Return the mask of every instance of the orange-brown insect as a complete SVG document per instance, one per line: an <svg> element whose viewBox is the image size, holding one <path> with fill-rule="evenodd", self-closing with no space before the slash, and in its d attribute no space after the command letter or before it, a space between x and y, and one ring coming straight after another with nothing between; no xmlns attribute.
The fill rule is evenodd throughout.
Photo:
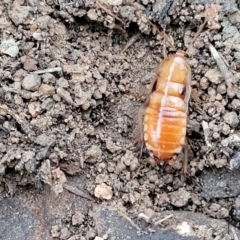
<svg viewBox="0 0 240 240"><path fill-rule="evenodd" d="M156 80L153 85L152 92L146 106L144 120L144 126L143 135L146 146L152 153L156 160L168 161L175 153L179 153L182 149L182 147L185 142L187 118L187 109L190 93L191 70L189 65L186 60L186 54L182 51L179 50L173 55L163 60L158 67Z"/></svg>
<svg viewBox="0 0 240 240"><path fill-rule="evenodd" d="M146 102L143 125L143 129L141 133L141 143L144 140L146 146L151 152L157 162L163 161L173 165L171 159L175 154L180 153L185 142L186 134L188 103L190 96L191 89L190 85L191 77L191 70L184 51L178 50L175 54L168 57L163 60L158 67L156 80L153 84L151 93L148 100ZM200 27L188 48L189 50L207 22L216 15L208 14L212 7L206 7L206 17L204 22ZM185 158L184 167L184 172L186 172L187 163ZM154 24L150 24L154 27Z"/></svg>

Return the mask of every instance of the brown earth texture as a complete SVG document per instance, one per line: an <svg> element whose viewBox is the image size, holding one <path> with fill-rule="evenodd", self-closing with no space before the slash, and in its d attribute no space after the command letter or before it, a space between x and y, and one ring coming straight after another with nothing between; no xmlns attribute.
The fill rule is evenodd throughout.
<svg viewBox="0 0 240 240"><path fill-rule="evenodd" d="M240 1L175 0L1 0L0 5L0 240L47 240L51 239L72 240L163 239L197 240L201 239L240 240L240 71ZM205 18L207 22L189 52L188 61L192 69L191 94L188 108L187 145L187 174L182 174L182 152L176 159L175 166L154 164L148 151L144 147L141 158L135 144L136 127L141 119L137 114L149 94L149 87L154 79L157 67L165 55L174 52L168 41L177 49L187 50Z"/></svg>

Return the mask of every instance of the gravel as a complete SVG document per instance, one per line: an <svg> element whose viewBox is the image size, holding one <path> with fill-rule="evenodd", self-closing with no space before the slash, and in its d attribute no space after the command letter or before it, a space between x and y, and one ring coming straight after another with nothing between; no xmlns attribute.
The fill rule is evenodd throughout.
<svg viewBox="0 0 240 240"><path fill-rule="evenodd" d="M170 214L175 215L194 212L201 219L212 217L215 225L218 219L227 219L229 223L239 227L234 219L238 216L238 206L236 200L239 194L238 184L239 168L239 111L240 107L239 76L240 51L239 14L238 5L233 1L222 3L211 2L217 13L214 19L207 24L193 46L188 60L192 70L192 92L188 107L188 125L187 129L188 149L188 177L180 173L184 156L176 156L176 166L154 164L148 152L144 147L140 158L139 151L135 146L136 122L140 123L141 117L136 117L140 108L150 92L149 85L155 77L157 66L164 57L164 40L149 23L149 18L162 32L162 28L176 48L186 50L203 20L207 1L176 1L144 0L139 2L115 0L93 1L63 1L8 0L0 2L0 12L1 46L11 43L6 49L1 47L0 66L0 138L0 197L20 197L26 194L26 201L40 198L40 203L45 203L44 209L35 203L31 208L37 210L31 215L47 223L37 229L38 221L25 225L26 220L21 212L11 226L19 225L19 236L23 238L22 231L32 231L29 235L41 232L42 239L92 239L97 238L110 239L111 232L118 234L116 225L112 226L110 234L106 229L102 233L95 224L96 216L91 215L91 210L105 202L117 211L121 210L130 225L140 213L153 211L159 218L150 222L151 217L140 219L144 223L148 221L147 234L141 236L148 239L155 222L159 221ZM171 229L176 239L178 229L190 228L193 238L204 239L207 233L210 239L234 239L233 233L226 231L223 220L220 229L199 227L171 217L160 224L163 229ZM209 42L215 47L226 66L222 71L212 57L208 47ZM133 225L130 237L140 239ZM170 53L172 49L165 42L166 54ZM7 210L1 203L3 217ZM232 87L225 83L231 81ZM110 223L104 222L107 228ZM67 181L69 187L64 187Z"/></svg>

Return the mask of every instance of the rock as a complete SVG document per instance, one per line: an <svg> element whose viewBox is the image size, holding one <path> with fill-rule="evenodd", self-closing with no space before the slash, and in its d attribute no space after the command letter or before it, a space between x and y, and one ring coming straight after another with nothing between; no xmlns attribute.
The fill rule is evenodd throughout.
<svg viewBox="0 0 240 240"><path fill-rule="evenodd" d="M69 104L73 106L77 106L76 103L74 103L71 97L69 92L60 87L57 89L57 94Z"/></svg>
<svg viewBox="0 0 240 240"><path fill-rule="evenodd" d="M229 210L225 208L222 207L219 211L218 210L217 217L218 219L225 218L229 217Z"/></svg>
<svg viewBox="0 0 240 240"><path fill-rule="evenodd" d="M112 188L104 183L102 183L96 187L94 193L95 197L106 200L108 200L112 199L113 195L113 193Z"/></svg>
<svg viewBox="0 0 240 240"><path fill-rule="evenodd" d="M60 234L60 239L62 240L66 240L70 238L72 234L71 233L68 229L69 228L64 227L66 228L62 228Z"/></svg>
<svg viewBox="0 0 240 240"><path fill-rule="evenodd" d="M37 165L37 163L36 158L33 158L31 159L24 164L25 168L26 169L28 173L32 173L35 172Z"/></svg>
<svg viewBox="0 0 240 240"><path fill-rule="evenodd" d="M234 110L240 110L240 100L238 99L234 99L231 104L231 105Z"/></svg>
<svg viewBox="0 0 240 240"><path fill-rule="evenodd" d="M39 87L41 83L41 81L40 77L36 74L33 73L28 75L23 79L22 86L25 90L34 91L38 90Z"/></svg>
<svg viewBox="0 0 240 240"><path fill-rule="evenodd" d="M232 147L237 146L239 146L240 142L240 136L237 134L232 134L232 135L225 139L221 141L222 146L228 147L228 146Z"/></svg>
<svg viewBox="0 0 240 240"><path fill-rule="evenodd" d="M121 160L128 168L129 166L131 171L132 171L136 170L139 164L138 158L137 158L133 155L132 151L127 150L125 155L121 158Z"/></svg>
<svg viewBox="0 0 240 240"><path fill-rule="evenodd" d="M53 226L52 226L51 230L50 233L51 231L51 235L53 238L57 238L60 237L60 230L61 228L57 225Z"/></svg>
<svg viewBox="0 0 240 240"><path fill-rule="evenodd" d="M227 91L227 89L225 83L221 84L219 84L217 88L217 92L222 95L226 93Z"/></svg>
<svg viewBox="0 0 240 240"><path fill-rule="evenodd" d="M9 38L11 39L3 40L2 41L0 45L0 52L10 56L12 57L16 57L17 56L19 52L18 43L16 43L16 42L13 38Z"/></svg>
<svg viewBox="0 0 240 240"><path fill-rule="evenodd" d="M237 27L228 25L224 27L222 31L223 36L223 40L227 40L226 39L234 37L238 32L238 31Z"/></svg>
<svg viewBox="0 0 240 240"><path fill-rule="evenodd" d="M38 102L31 102L30 104L29 102L28 108L29 112L33 118L36 118L39 113L40 113L41 109L40 103Z"/></svg>
<svg viewBox="0 0 240 240"><path fill-rule="evenodd" d="M41 84L40 89L39 87L39 91L43 93L45 95L54 95L55 93L55 88L53 86L46 84Z"/></svg>
<svg viewBox="0 0 240 240"><path fill-rule="evenodd" d="M50 117L44 117L40 118L36 118L32 119L30 123L38 128L39 128L40 131L45 131L50 128L53 124L53 119Z"/></svg>
<svg viewBox="0 0 240 240"><path fill-rule="evenodd" d="M36 138L35 142L40 145L45 147L46 146L51 146L55 143L56 139L55 135L51 135L47 136L46 134L42 134L40 135Z"/></svg>
<svg viewBox="0 0 240 240"><path fill-rule="evenodd" d="M0 138L5 138L9 136L9 130L6 128L0 125ZM18 142L18 139L17 141L18 138L12 138L14 137L11 138L12 142Z"/></svg>
<svg viewBox="0 0 240 240"><path fill-rule="evenodd" d="M239 21L240 15L240 11L239 13L238 8L236 8L237 10L235 13L227 15L230 17L228 17L232 24L234 25L238 23ZM232 1L231 3L233 3Z"/></svg>
<svg viewBox="0 0 240 240"><path fill-rule="evenodd" d="M17 160L21 159L21 153L20 149L9 149L5 155L0 159L0 175L4 174L7 167L9 167L13 168L16 164L16 158Z"/></svg>
<svg viewBox="0 0 240 240"><path fill-rule="evenodd" d="M24 151L22 155L21 159L17 164L15 167L16 172L17 171L19 171L23 170L24 164L28 162L29 160L33 159L34 155L35 157L35 152L33 151Z"/></svg>
<svg viewBox="0 0 240 240"><path fill-rule="evenodd" d="M50 83L55 84L56 80L55 76L50 73L46 73L42 75L42 81L47 84Z"/></svg>
<svg viewBox="0 0 240 240"><path fill-rule="evenodd" d="M47 147L42 148L37 151L35 158L39 161L45 158L49 149L48 145Z"/></svg>
<svg viewBox="0 0 240 240"><path fill-rule="evenodd" d="M240 153L238 150L232 157L230 160L230 170L238 169L240 166Z"/></svg>
<svg viewBox="0 0 240 240"><path fill-rule="evenodd" d="M79 89L76 89L75 87L75 101L78 106L80 106L84 104L89 102L90 101L86 101L91 98L91 96L90 92L85 92Z"/></svg>
<svg viewBox="0 0 240 240"><path fill-rule="evenodd" d="M220 83L222 79L222 75L220 71L217 69L209 69L205 74L205 76L208 80L209 78L209 81L215 84L219 84Z"/></svg>
<svg viewBox="0 0 240 240"><path fill-rule="evenodd" d="M102 150L96 145L92 145L85 153L85 162L92 163L92 164L98 162L99 158L100 160L102 156Z"/></svg>
<svg viewBox="0 0 240 240"><path fill-rule="evenodd" d="M39 169L39 176L40 180L47 184L51 186L52 184L52 175L50 161L48 158L46 161L44 161Z"/></svg>
<svg viewBox="0 0 240 240"><path fill-rule="evenodd" d="M61 78L57 80L56 83L58 87L64 88L68 88L69 86L69 84L67 80L63 78Z"/></svg>
<svg viewBox="0 0 240 240"><path fill-rule="evenodd" d="M106 148L112 153L113 153L121 149L120 147L116 146L116 145L112 140L111 138L108 138L105 140L106 144Z"/></svg>
<svg viewBox="0 0 240 240"><path fill-rule="evenodd" d="M211 210L215 212L217 212L221 207L222 206L216 203L212 203L209 208Z"/></svg>
<svg viewBox="0 0 240 240"><path fill-rule="evenodd" d="M76 83L74 89L74 91L75 97L80 98L84 95L83 94L82 88L80 83Z"/></svg>
<svg viewBox="0 0 240 240"><path fill-rule="evenodd" d="M45 110L49 111L54 105L54 100L51 98L48 98L44 99L41 105L41 107L44 111Z"/></svg>
<svg viewBox="0 0 240 240"><path fill-rule="evenodd" d="M64 183L68 182L67 181L66 177L63 171L60 170L60 167L57 168L52 170L53 183L51 189L56 195L56 197L59 193L63 192L64 188L63 187Z"/></svg>
<svg viewBox="0 0 240 240"><path fill-rule="evenodd" d="M13 80L16 82L19 82L23 80L25 76L26 77L28 74L28 72L22 69L18 69L20 70L17 70L13 76Z"/></svg>
<svg viewBox="0 0 240 240"><path fill-rule="evenodd" d="M9 16L12 21L13 21L16 26L21 25L19 24L24 24L26 21L28 17L29 13L31 9L31 7L27 6L22 6L18 4L13 4L13 6L9 8Z"/></svg>
<svg viewBox="0 0 240 240"><path fill-rule="evenodd" d="M85 217L80 211L76 211L74 215L72 217L72 225L74 225L74 226L82 224L84 221Z"/></svg>
<svg viewBox="0 0 240 240"><path fill-rule="evenodd" d="M35 65L37 65L37 61L35 59L28 57L27 56L24 62L24 69L28 71L33 71L37 70L37 66Z"/></svg>
<svg viewBox="0 0 240 240"><path fill-rule="evenodd" d="M99 91L103 94L105 94L107 89L108 83L108 81L106 80L100 80L98 81L99 85Z"/></svg>
<svg viewBox="0 0 240 240"><path fill-rule="evenodd" d="M223 118L224 118L224 121L232 127L234 128L238 125L239 121L238 116L236 112L227 112Z"/></svg>
<svg viewBox="0 0 240 240"><path fill-rule="evenodd" d="M101 99L102 98L102 94L101 93L98 89L93 92L93 97L96 99Z"/></svg>
<svg viewBox="0 0 240 240"><path fill-rule="evenodd" d="M191 194L184 189L185 188L180 188L180 189L169 194L169 196L171 204L177 207L182 207L186 205L191 197Z"/></svg>
<svg viewBox="0 0 240 240"><path fill-rule="evenodd" d="M88 18L93 21L96 21L98 17L98 15L95 9L90 9L87 13Z"/></svg>

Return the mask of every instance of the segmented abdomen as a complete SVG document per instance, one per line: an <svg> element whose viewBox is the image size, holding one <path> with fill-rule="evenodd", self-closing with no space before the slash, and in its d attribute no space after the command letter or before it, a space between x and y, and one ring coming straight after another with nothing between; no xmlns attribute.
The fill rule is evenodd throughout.
<svg viewBox="0 0 240 240"><path fill-rule="evenodd" d="M150 99L148 104L146 108L144 120L144 139L147 147L153 154L153 155L159 159L164 160L170 159L174 154L180 152L185 141L186 131L187 110L186 105L184 101L184 95L182 95L186 86L180 83L167 82L160 79L162 86L159 86L158 89L151 93Z"/></svg>

